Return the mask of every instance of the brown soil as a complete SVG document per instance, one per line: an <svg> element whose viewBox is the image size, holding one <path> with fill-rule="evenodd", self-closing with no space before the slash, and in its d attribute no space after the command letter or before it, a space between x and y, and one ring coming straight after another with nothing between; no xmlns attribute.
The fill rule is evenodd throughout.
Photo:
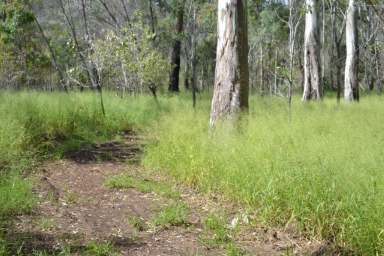
<svg viewBox="0 0 384 256"><path fill-rule="evenodd" d="M241 213L242 209L222 199L211 196L204 196L193 190L180 186L175 186L181 192L181 199L191 208L187 225L164 228L151 228L139 232L127 220L133 216L139 217L148 222L171 200L154 193L143 193L134 189L119 190L107 188L104 183L108 177L124 173L141 177L148 173L136 164L141 148L139 137L130 133L125 135L124 142L112 142L85 146L78 151L69 152L66 159L47 163L37 172L35 193L39 196L39 203L33 214L19 216L6 235L10 241L14 241L14 251L20 250L28 256L37 250L43 250L51 254L59 252L65 245L69 245L72 253L79 255L90 241L107 241L114 245L122 255L226 255L224 246L208 246L200 240L204 232L202 221L210 212L223 212L228 216L229 222ZM261 227L255 228L248 225L240 229L233 238L238 246L251 255L321 255L323 248L320 243L306 240L293 231L273 230ZM158 181L171 180L152 173L148 178Z"/></svg>

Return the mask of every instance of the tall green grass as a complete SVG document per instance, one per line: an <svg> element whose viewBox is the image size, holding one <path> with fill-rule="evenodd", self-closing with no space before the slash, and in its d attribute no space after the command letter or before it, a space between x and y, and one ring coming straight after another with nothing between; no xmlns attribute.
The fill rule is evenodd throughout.
<svg viewBox="0 0 384 256"><path fill-rule="evenodd" d="M155 130L157 140L147 147L144 162L148 167L166 171L181 180L204 191L221 193L253 209L261 221L274 225L296 224L308 236L332 241L336 245L363 255L384 254L384 102L382 98L373 96L364 99L360 104L342 105L338 106L334 100L328 99L321 103L306 104L296 101L289 116L286 103L278 99L252 98L249 118L245 118L240 125L235 128L229 124L222 124L213 131L208 130L209 102L202 103L199 109L192 111L179 102L174 103L171 113L164 115Z"/></svg>
<svg viewBox="0 0 384 256"><path fill-rule="evenodd" d="M141 129L155 120L159 114L159 109L150 97L120 98L110 93L105 94L106 117L102 115L97 95L93 93L43 93L27 91L23 92L2 92L0 94L0 219L29 210L33 207L35 201L31 192L31 181L24 178L22 174L31 170L40 160L50 157L61 157L65 151L79 147L82 143L90 143L111 138L121 131L133 129Z"/></svg>
<svg viewBox="0 0 384 256"><path fill-rule="evenodd" d="M106 116L102 115L97 94L91 93L43 93L27 91L23 92L8 92L0 91L0 255L8 255L9 244L2 237L2 232L8 228L10 220L16 215L31 211L35 205L37 200L32 193L32 182L26 174L35 168L43 159L63 156L66 151L76 149L82 144L111 139L121 131L134 129L139 131L157 119L160 110L150 97L130 97L122 99L111 93L105 93L104 97L106 112ZM163 110L166 110L166 104L162 102Z"/></svg>
<svg viewBox="0 0 384 256"><path fill-rule="evenodd" d="M151 139L144 156L144 164L148 167L168 172L184 182L207 192L223 193L228 197L241 203L255 211L260 220L270 225L285 225L293 222L308 236L330 240L336 245L352 250L358 254L370 255L384 253L384 140L384 102L381 97L367 96L360 104L338 105L330 98L321 103L305 104L295 101L290 115L284 100L254 97L251 101L250 115L235 127L227 123L220 124L214 132L208 130L209 106L209 97L202 97L196 110L192 110L190 99L183 95L160 99L161 111L150 97L129 97L122 99L109 93L105 94L106 117L102 116L97 95L90 93L74 93L0 92L0 219L32 209L35 201L31 192L31 182L22 175L45 157L61 157L66 150L75 148L84 143L113 138L120 131L130 129L145 130Z"/></svg>
<svg viewBox="0 0 384 256"><path fill-rule="evenodd" d="M6 93L0 94L0 100L1 120L8 120L2 124L6 126L4 137L4 141L1 141L0 146L9 147L10 144L13 149L13 153L32 149L52 149L49 147L60 145L64 142L73 141L92 141L96 139L106 138L110 137L119 131L129 129L141 127L148 121L155 118L158 114L158 110L156 106L149 97L126 98L122 99L113 95L108 93L104 96L105 100L106 116L102 115L97 95L92 93L73 93L69 94L59 93L48 93L25 92L21 93ZM13 157L4 150L0 150L8 155L4 159L12 158ZM15 142L10 138L7 134L16 138ZM57 142L57 145L49 144Z"/></svg>

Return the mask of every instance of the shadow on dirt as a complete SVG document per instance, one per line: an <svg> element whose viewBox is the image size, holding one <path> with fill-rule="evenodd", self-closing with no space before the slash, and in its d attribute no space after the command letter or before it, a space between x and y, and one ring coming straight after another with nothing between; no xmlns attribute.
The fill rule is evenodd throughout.
<svg viewBox="0 0 384 256"><path fill-rule="evenodd" d="M48 234L40 232L24 232L8 231L6 235L7 245L7 253L10 255L33 255L39 252L43 252L50 255L56 255L63 251L63 249L57 241L57 237L53 234ZM73 245L75 246L70 246L71 252L79 252L85 250L85 246L79 245ZM71 240L78 240L81 239L77 236L66 234L66 236Z"/></svg>
<svg viewBox="0 0 384 256"><path fill-rule="evenodd" d="M140 137L131 131L127 131L122 134L122 138L119 140L105 142L101 143L87 144L83 144L79 149L67 151L64 155L65 158L76 162L80 164L84 164L96 162L104 162L108 161L119 162L123 162L138 163L140 159L139 157L142 152L143 145Z"/></svg>
<svg viewBox="0 0 384 256"><path fill-rule="evenodd" d="M45 253L42 255L62 255L64 251L73 254L80 254L84 252L87 252L88 248L86 244L82 244L83 239L81 235L67 234L62 234L59 241L67 241L65 242L59 242L58 238L56 234L49 234L41 232L15 232L11 231L6 233L7 245L7 251L9 255L41 255L37 253ZM129 238L121 237L108 237L108 238L95 242L100 243L106 243L111 245L115 248L123 250L138 248L145 246L145 243Z"/></svg>

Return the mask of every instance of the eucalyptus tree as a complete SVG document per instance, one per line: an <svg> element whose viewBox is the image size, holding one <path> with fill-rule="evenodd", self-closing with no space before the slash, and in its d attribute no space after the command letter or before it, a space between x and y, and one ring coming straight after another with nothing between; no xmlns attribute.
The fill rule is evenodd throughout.
<svg viewBox="0 0 384 256"><path fill-rule="evenodd" d="M322 98L323 92L320 75L321 75L320 58L319 30L318 23L318 14L317 10L318 6L318 0L306 0L305 32L304 37L304 84L303 101L307 101L313 99L318 100Z"/></svg>
<svg viewBox="0 0 384 256"><path fill-rule="evenodd" d="M174 92L178 92L179 90L179 80L180 68L181 56L180 58L181 52L181 37L183 32L184 22L184 14L185 0L178 0L176 1L175 12L174 10L176 17L176 37L174 40L172 48L171 57L171 61L172 69L170 75L169 87L169 91Z"/></svg>
<svg viewBox="0 0 384 256"><path fill-rule="evenodd" d="M357 18L355 0L349 0L348 8L346 15L346 48L347 52L345 70L344 98L346 102L354 101L358 101L359 99L358 71L358 52L359 48L358 43Z"/></svg>
<svg viewBox="0 0 384 256"><path fill-rule="evenodd" d="M218 0L218 22L217 33L218 39L217 43L215 81L213 97L211 109L210 123L211 127L215 126L216 122L220 119L236 116L240 111L248 108L249 81L248 60L248 37L247 14L247 0Z"/></svg>

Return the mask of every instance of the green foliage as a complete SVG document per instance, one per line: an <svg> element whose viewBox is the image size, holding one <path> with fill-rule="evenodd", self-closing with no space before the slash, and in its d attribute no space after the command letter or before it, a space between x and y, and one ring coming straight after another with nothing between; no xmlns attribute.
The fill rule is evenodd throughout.
<svg viewBox="0 0 384 256"><path fill-rule="evenodd" d="M4 93L0 94L2 114L1 118L8 121L0 124L5 129L1 130L2 135L0 145L2 157L1 161L11 161L15 155L28 153L32 154L37 152L46 153L50 152L61 153L69 147L75 147L83 143L109 139L120 131L135 128L142 128L157 117L159 111L149 97L139 97L134 102L119 98L111 94L105 93L106 118L101 115L97 96L92 93L74 94L65 95L60 93L44 94L29 92L23 93ZM11 149L7 152L6 148Z"/></svg>
<svg viewBox="0 0 384 256"><path fill-rule="evenodd" d="M287 20L285 17L284 8L279 8L279 5L275 6L273 5L264 9L260 14L258 22L257 20L258 26L254 27L256 28L256 33L252 35L255 35L262 43L276 44L281 41L285 42L285 40L288 36L288 29L286 25L281 19Z"/></svg>
<svg viewBox="0 0 384 256"><path fill-rule="evenodd" d="M121 254L117 252L117 251L112 244L108 242L103 243L99 243L94 241L87 245L85 252L82 254L85 256L117 256L121 255Z"/></svg>
<svg viewBox="0 0 384 256"><path fill-rule="evenodd" d="M2 175L0 182L0 218L8 217L12 215L16 215L30 211L35 204L35 199L31 192L31 185L28 181L23 179L17 175Z"/></svg>
<svg viewBox="0 0 384 256"><path fill-rule="evenodd" d="M20 92L16 93L0 92L0 217L0 221L8 219L16 215L28 212L35 206L36 200L32 191L32 185L30 180L23 178L24 174L31 171L37 162L47 157L61 157L65 151L75 149L84 143L92 143L113 138L118 132L129 129L142 129L157 118L160 112L149 97L138 97L133 101L120 98L108 93L105 94L105 103L107 111L106 118L100 113L97 96L91 93L74 94L54 93ZM0 252L6 250L6 242L2 243L0 233ZM72 202L76 200L75 195L68 194L66 199Z"/></svg>
<svg viewBox="0 0 384 256"><path fill-rule="evenodd" d="M225 221L221 218L215 215L211 214L205 219L204 224L204 230L209 233L204 236L209 237L209 239L204 239L205 243L213 245L224 244L231 242L231 239L229 235L229 231L225 225Z"/></svg>
<svg viewBox="0 0 384 256"><path fill-rule="evenodd" d="M6 243L7 245L6 241L0 238L0 255L5 256L3 255L7 255Z"/></svg>
<svg viewBox="0 0 384 256"><path fill-rule="evenodd" d="M13 0L0 3L0 76L3 82L10 84L15 87L19 87L27 83L30 85L40 79L44 79L41 75L43 72L45 74L50 67L50 61L46 54L44 49L41 44L39 35L34 24L35 18L34 14L30 8L30 0Z"/></svg>
<svg viewBox="0 0 384 256"><path fill-rule="evenodd" d="M167 206L163 209L160 212L154 219L153 222L155 226L159 226L165 228L165 227L186 225L187 223L188 212L188 208L187 205L181 202L176 202Z"/></svg>
<svg viewBox="0 0 384 256"><path fill-rule="evenodd" d="M47 231L52 230L54 229L56 225L54 220L43 216L44 217L41 217L38 223L39 227L43 230Z"/></svg>
<svg viewBox="0 0 384 256"><path fill-rule="evenodd" d="M202 32L210 33L212 35L208 35L211 37L215 37L216 30L217 24L217 7L216 3L212 3L203 1L199 4L199 12L197 17L197 21L196 21L198 26Z"/></svg>
<svg viewBox="0 0 384 256"><path fill-rule="evenodd" d="M163 117L156 130L157 142L147 147L144 162L146 166L166 171L178 179L207 192L223 193L228 197L242 203L257 212L259 220L271 225L285 225L291 221L297 222L301 230L309 236L326 239L338 245L371 255L384 253L384 243L383 236L384 216L381 210L384 203L384 176L382 169L384 162L383 111L384 107L381 98L372 96L357 105L337 105L334 100L326 99L323 103L303 105L295 101L290 122L285 101L268 98L252 98L250 116L240 125L240 129L234 129L228 124L223 124L213 132L208 131L208 101L195 111L184 108L182 104L177 105L177 110Z"/></svg>
<svg viewBox="0 0 384 256"><path fill-rule="evenodd" d="M147 179L137 178L124 174L116 176L111 178L107 179L106 184L109 188L124 189L133 188L138 190L143 193L149 193L153 192L160 195L170 198L179 198L180 196L178 192L172 190L172 189L169 185L160 183Z"/></svg>
<svg viewBox="0 0 384 256"><path fill-rule="evenodd" d="M234 230L233 230L227 226L224 218L220 216L214 214L210 214L203 222L204 232L200 237L200 241L206 246L211 247L215 247L220 246L226 249L226 255L230 256L234 256L247 255L246 251L243 250L237 246L233 240Z"/></svg>
<svg viewBox="0 0 384 256"><path fill-rule="evenodd" d="M146 87L151 87L153 88L160 87L166 83L170 68L169 62L163 54L155 48L153 40L154 36L148 27L146 27L142 24L138 23L132 28L124 30L123 34L119 34L112 32L106 35L105 39L98 40L95 44L95 52L93 56L93 59L104 72L109 72L119 66L129 75L130 79Z"/></svg>
<svg viewBox="0 0 384 256"><path fill-rule="evenodd" d="M0 10L2 11L2 15L3 19L0 19L0 38L4 40L4 42L11 42L17 38L18 34L26 33L25 29L28 29L27 26L34 22L34 15L28 7L27 1L23 0L15 0L13 1L0 3Z"/></svg>
<svg viewBox="0 0 384 256"><path fill-rule="evenodd" d="M103 117L100 111L97 96L91 93L75 94L66 94L56 93L46 94L30 92L12 93L0 92L0 99L0 140L0 166L1 170L10 169L21 170L32 164L35 158L54 153L59 156L66 150L78 147L83 143L91 143L97 140L105 140L111 138L122 130L141 129L156 119L160 112L149 97L139 97L134 101L128 101L107 93L105 95L105 101L107 116Z"/></svg>
<svg viewBox="0 0 384 256"><path fill-rule="evenodd" d="M245 251L238 247L233 243L229 243L226 248L226 255L229 256L244 256L248 255Z"/></svg>
<svg viewBox="0 0 384 256"><path fill-rule="evenodd" d="M145 231L147 228L147 224L146 224L144 219L136 216L133 216L128 218L128 223L133 226L136 230L142 232L140 231Z"/></svg>
<svg viewBox="0 0 384 256"><path fill-rule="evenodd" d="M28 211L33 207L35 200L32 195L30 181L23 179L20 174L31 167L42 157L53 154L59 157L66 149L72 149L83 143L112 138L119 131L132 128L146 130L154 141L146 147L144 163L151 168L165 171L178 179L205 192L223 193L228 197L241 203L257 213L258 220L270 225L284 225L293 221L308 236L326 239L337 245L346 247L359 254L384 254L384 241L382 237L384 217L381 209L384 203L384 175L381 170L384 165L384 140L383 136L384 122L383 103L380 97L371 96L357 105L337 105L333 100L327 99L318 104L302 104L295 100L290 120L286 103L277 99L255 97L251 101L250 116L236 129L228 124L223 124L214 131L208 132L209 100L202 100L195 112L190 109L183 96L160 100L164 113L158 121L160 113L149 97L122 99L108 93L104 96L108 116L102 117L95 94L68 94L54 93L48 94L28 92L14 93L1 92L0 97L0 167L1 171L0 194L0 218ZM175 203L161 211L154 221L158 226L185 225L188 212L187 207L180 203ZM171 194L167 188L154 182L122 176L112 178L115 186L130 186L151 192ZM227 237L230 233L223 222L213 218L205 223L206 229L215 234L219 241L226 241L228 252L235 253ZM4 246L0 241L0 252Z"/></svg>

